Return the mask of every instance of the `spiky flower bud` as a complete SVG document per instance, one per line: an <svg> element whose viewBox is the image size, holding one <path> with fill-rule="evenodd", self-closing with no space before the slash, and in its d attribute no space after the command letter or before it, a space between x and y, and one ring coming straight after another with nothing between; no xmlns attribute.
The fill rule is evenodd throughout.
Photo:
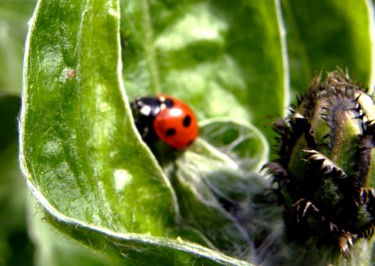
<svg viewBox="0 0 375 266"><path fill-rule="evenodd" d="M336 244L343 255L348 255L353 244L358 238L369 238L373 235L375 220L374 163L375 125L375 108L373 100L360 86L349 79L343 72L339 71L328 73L325 81L321 81L320 75L314 79L310 88L298 101L298 106L292 110L286 120L280 119L274 123L274 127L279 136L278 158L267 165L268 169L272 173L280 201L285 207L285 220L287 227L287 231L290 235L303 240L314 237L322 243L330 245Z"/></svg>

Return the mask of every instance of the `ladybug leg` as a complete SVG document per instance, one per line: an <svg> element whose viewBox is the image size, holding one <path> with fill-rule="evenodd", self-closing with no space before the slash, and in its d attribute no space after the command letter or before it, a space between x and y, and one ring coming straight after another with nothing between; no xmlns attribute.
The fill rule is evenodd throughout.
<svg viewBox="0 0 375 266"><path fill-rule="evenodd" d="M148 137L147 136L149 132L150 131L148 127L145 127L141 133L141 137L144 139Z"/></svg>

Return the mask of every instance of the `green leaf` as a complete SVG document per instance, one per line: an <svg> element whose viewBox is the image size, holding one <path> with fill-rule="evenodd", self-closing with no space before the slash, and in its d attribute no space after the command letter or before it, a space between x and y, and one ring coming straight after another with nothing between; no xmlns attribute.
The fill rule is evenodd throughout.
<svg viewBox="0 0 375 266"><path fill-rule="evenodd" d="M27 198L28 206L28 228L30 236L35 246L34 264L40 266L47 266L52 265L57 266L80 265L84 266L107 265L113 264L113 261L99 253L92 250L73 240L72 239L60 234L46 222L44 213L39 210L38 205L34 198L30 196ZM29 260L27 266L30 262Z"/></svg>
<svg viewBox="0 0 375 266"><path fill-rule="evenodd" d="M231 258L217 252L189 242L185 242L179 239L171 239L152 237L146 235L130 234L125 235L107 231L102 228L93 227L82 224L74 220L64 219L64 223L56 223L56 215L47 215L47 220L59 227L59 229L77 237L77 238L84 239L90 243L95 249L104 251L108 254L114 254L113 259L118 259L120 263L127 265L132 265L136 264L161 266L166 265L190 265L194 264L203 265L222 265L245 266L252 266L249 263Z"/></svg>
<svg viewBox="0 0 375 266"><path fill-rule="evenodd" d="M193 106L199 118L223 117L232 118L243 123L250 122L262 130L269 141L273 142L273 134L270 120L278 115L283 116L288 99L284 62L282 40L280 34L280 24L277 2L272 0L258 1L245 0L233 1L222 0L210 1L201 0L189 1L122 1L121 33L124 45L123 54L124 67L123 72L126 88L131 98L145 94L167 93L181 98Z"/></svg>
<svg viewBox="0 0 375 266"><path fill-rule="evenodd" d="M29 36L25 64L25 87L21 120L21 167L27 179L29 187L46 212L46 219L58 228L72 237L102 251L105 245L118 256L126 256L142 261L168 261L187 262L195 260L213 264L241 265L239 261L224 256L214 251L183 241L187 240L214 247L197 229L190 228L180 216L175 194L169 181L161 170L156 161L135 130L120 75L119 9L117 1L98 0L70 3L51 1L39 1ZM144 250L140 259L137 253L140 249ZM51 33L59 32L51 39Z"/></svg>
<svg viewBox="0 0 375 266"><path fill-rule="evenodd" d="M307 89L313 76L321 71L325 74L325 72L334 70L337 66L348 70L352 77L362 83L373 86L372 73L372 40L371 31L373 27L374 20L371 14L371 5L369 1L363 0L352 0L342 1L338 0L322 1L296 0L282 0L282 6L288 34L288 51L290 62L290 69L291 87L294 92L302 92Z"/></svg>
<svg viewBox="0 0 375 266"><path fill-rule="evenodd" d="M268 160L269 150L269 145L263 134L255 127L249 124L240 124L227 119L209 119L211 120L206 120L200 124L201 133L210 144L233 161L232 165L235 164L239 166L244 172L258 172Z"/></svg>
<svg viewBox="0 0 375 266"><path fill-rule="evenodd" d="M116 1L103 1L71 3L59 3L55 1L40 1L29 38L25 75L26 79L22 118L21 139L22 148L21 157L24 170L31 186L43 193L53 206L70 217L86 221L93 224L115 229L121 232L129 231L159 235L167 234L166 229L173 225L176 213L176 208L170 185L135 133L122 85L119 75L118 6ZM56 32L60 33L51 40L51 34ZM150 195L159 195L156 199Z"/></svg>

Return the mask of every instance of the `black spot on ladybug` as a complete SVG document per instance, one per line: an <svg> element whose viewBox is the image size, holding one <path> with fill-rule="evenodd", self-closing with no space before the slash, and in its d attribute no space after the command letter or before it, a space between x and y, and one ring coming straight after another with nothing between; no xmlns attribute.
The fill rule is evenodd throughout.
<svg viewBox="0 0 375 266"><path fill-rule="evenodd" d="M166 99L164 102L165 106L168 108L172 108L174 105L174 103L172 99Z"/></svg>
<svg viewBox="0 0 375 266"><path fill-rule="evenodd" d="M191 122L191 117L190 115L186 115L183 120L183 126L186 128L190 126Z"/></svg>
<svg viewBox="0 0 375 266"><path fill-rule="evenodd" d="M169 128L166 132L166 136L171 137L169 136L174 136L176 134L176 130L173 128Z"/></svg>

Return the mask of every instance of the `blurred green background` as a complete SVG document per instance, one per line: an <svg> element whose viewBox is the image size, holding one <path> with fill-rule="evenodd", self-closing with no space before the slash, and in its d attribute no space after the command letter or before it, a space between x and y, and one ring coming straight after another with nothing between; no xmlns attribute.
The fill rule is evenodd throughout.
<svg viewBox="0 0 375 266"><path fill-rule="evenodd" d="M34 246L29 240L26 223L28 215L26 211L26 197L30 195L26 188L25 181L20 172L18 166L18 149L17 118L20 106L20 98L22 87L22 68L24 44L26 37L28 22L35 6L35 0L0 0L0 170L0 265L28 265L32 264L34 250Z"/></svg>

